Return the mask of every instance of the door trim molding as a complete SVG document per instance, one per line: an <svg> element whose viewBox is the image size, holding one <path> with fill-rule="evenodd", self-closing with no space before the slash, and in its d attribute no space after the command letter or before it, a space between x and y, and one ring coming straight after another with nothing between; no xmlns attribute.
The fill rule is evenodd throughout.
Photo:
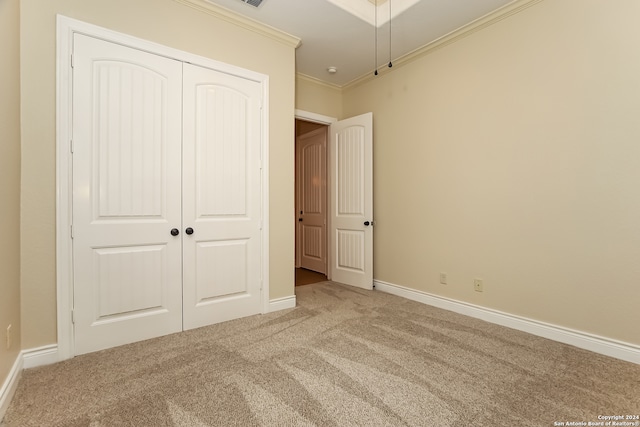
<svg viewBox="0 0 640 427"><path fill-rule="evenodd" d="M295 111L295 119L298 119L320 124L329 125L339 120L336 118L315 113L297 109Z"/></svg>
<svg viewBox="0 0 640 427"><path fill-rule="evenodd" d="M326 141L327 175L326 191L327 203L327 225L327 251L326 255L327 259L326 275L328 280L331 280L330 255L331 255L329 232L331 224L331 219L328 213L329 207L329 200L332 196L331 191L332 187L330 181L329 165L328 162L330 155L329 133L329 129L327 129ZM297 119L328 126L338 121L338 118L323 115L316 113L298 109L295 109L294 115L294 119ZM298 250L296 247L294 261L296 269L299 267L298 258ZM294 145L297 145L297 134L294 140ZM297 197L297 188L293 190ZM294 227L298 227L297 220L294 225ZM297 243L297 228L296 229L296 245ZM297 205L295 212L297 212Z"/></svg>
<svg viewBox="0 0 640 427"><path fill-rule="evenodd" d="M260 83L262 87L262 125L260 130L262 159L261 215L262 227L262 257L261 261L262 287L262 314L270 311L269 289L269 76L212 59L176 49L57 14L56 91L56 258L57 320L57 356L59 361L74 357L74 339L72 318L73 300L73 260L71 230L72 226L72 178L71 174L72 106L72 64L73 34L80 33L158 55L227 73Z"/></svg>
<svg viewBox="0 0 640 427"><path fill-rule="evenodd" d="M328 183L327 159L328 155L328 126L324 126L300 135L296 135L295 142L295 150L296 154L295 165L295 198L296 202L295 213L296 219L304 203L300 198L301 188L303 188L301 172L301 163L298 155L299 151L300 139L304 137L309 137L319 135L324 135L324 148L323 152L325 159L325 171L324 190L325 194L324 201L324 219L325 223L324 242L324 251L325 271L320 273L327 275L328 266L328 251L327 247L328 237L328 192L329 188ZM296 222L296 236L295 265L296 269L302 267L302 249L303 245L301 224L298 219Z"/></svg>

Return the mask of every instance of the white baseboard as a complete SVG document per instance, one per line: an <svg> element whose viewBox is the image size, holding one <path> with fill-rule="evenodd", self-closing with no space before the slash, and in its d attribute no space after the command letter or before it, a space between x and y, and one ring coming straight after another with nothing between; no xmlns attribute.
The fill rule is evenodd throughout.
<svg viewBox="0 0 640 427"><path fill-rule="evenodd" d="M640 364L640 347L632 344L606 338L556 325L546 323L475 305L442 297L382 281L374 280L374 289L440 308L483 320L492 323L518 330L612 357L634 363Z"/></svg>
<svg viewBox="0 0 640 427"><path fill-rule="evenodd" d="M57 343L49 345L22 351L24 369L27 369L50 364L56 363L61 360L59 358Z"/></svg>
<svg viewBox="0 0 640 427"><path fill-rule="evenodd" d="M16 359L6 379L0 389L0 423L1 423L17 388L23 368L23 358L21 352Z"/></svg>
<svg viewBox="0 0 640 427"><path fill-rule="evenodd" d="M296 296L294 295L292 296L275 299L269 301L269 312L273 312L277 311L296 307Z"/></svg>
<svg viewBox="0 0 640 427"><path fill-rule="evenodd" d="M50 364L55 363L59 361L58 348L57 343L28 350L22 350L18 355L4 383L0 389L0 423L2 421L17 388L23 369L33 368Z"/></svg>

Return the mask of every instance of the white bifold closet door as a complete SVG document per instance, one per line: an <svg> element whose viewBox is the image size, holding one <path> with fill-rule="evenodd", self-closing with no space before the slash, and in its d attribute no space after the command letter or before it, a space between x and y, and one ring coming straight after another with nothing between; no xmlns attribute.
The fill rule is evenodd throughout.
<svg viewBox="0 0 640 427"><path fill-rule="evenodd" d="M75 354L85 353L261 312L261 171L260 134L261 83L189 64L76 33L73 52L73 230L74 330Z"/></svg>

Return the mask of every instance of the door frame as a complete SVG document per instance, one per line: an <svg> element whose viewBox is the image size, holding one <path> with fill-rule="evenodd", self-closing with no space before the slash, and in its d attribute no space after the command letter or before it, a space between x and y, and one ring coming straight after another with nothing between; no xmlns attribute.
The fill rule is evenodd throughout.
<svg viewBox="0 0 640 427"><path fill-rule="evenodd" d="M262 281L262 313L269 312L269 89L269 76L215 60L176 49L70 18L57 14L56 93L56 251L57 332L57 357L59 361L71 358L75 355L73 315L72 190L72 65L73 37L76 32L158 55L231 74L258 82L262 85L262 124L260 132L262 157L261 173L262 177L261 197L262 221L261 269Z"/></svg>
<svg viewBox="0 0 640 427"><path fill-rule="evenodd" d="M328 258L328 249L327 245L328 239L328 199L327 195L328 189L328 169L327 165L328 143L328 126L324 125L323 126L309 132L300 135L296 135L295 144L296 157L295 166L295 171L296 175L295 180L295 206L295 212L296 218L299 218L299 212L301 212L301 206L305 203L300 198L301 187L303 188L301 176L301 163L298 156L299 152L299 138L313 134L315 136L324 132L324 150L325 164L324 173L325 177L324 184L324 226L325 230L323 248L324 246L325 273L329 269ZM296 269L301 268L303 248L302 231L302 224L299 219L296 223L296 242L295 246L296 250L295 257ZM296 127L298 120L296 118Z"/></svg>
<svg viewBox="0 0 640 427"><path fill-rule="evenodd" d="M339 120L336 118L327 116L307 111L296 109L294 117L295 120L301 120L324 125L328 127L333 123ZM331 280L331 271L329 263L331 250L331 246L329 243L329 236L327 236L327 270L326 275L328 280ZM328 201L331 196L330 176L327 170L327 181L326 196ZM328 128L327 131L327 145L326 151L327 159L329 159L330 150ZM330 229L331 221L330 215L327 215L327 233ZM293 226L297 227L297 219ZM327 210L330 205L327 203ZM297 258L297 252L294 256ZM297 264L297 260L296 258L296 266Z"/></svg>

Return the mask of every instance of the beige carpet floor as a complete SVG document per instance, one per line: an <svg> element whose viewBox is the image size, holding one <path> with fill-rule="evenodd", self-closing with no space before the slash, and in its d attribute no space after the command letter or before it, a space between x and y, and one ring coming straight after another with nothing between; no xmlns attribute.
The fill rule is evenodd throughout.
<svg viewBox="0 0 640 427"><path fill-rule="evenodd" d="M78 357L58 364L25 371L4 422L9 426L386 426L552 426L570 422L597 422L599 416L640 414L640 365L628 363L376 291L361 290L329 282L297 287L298 308L238 320Z"/></svg>

